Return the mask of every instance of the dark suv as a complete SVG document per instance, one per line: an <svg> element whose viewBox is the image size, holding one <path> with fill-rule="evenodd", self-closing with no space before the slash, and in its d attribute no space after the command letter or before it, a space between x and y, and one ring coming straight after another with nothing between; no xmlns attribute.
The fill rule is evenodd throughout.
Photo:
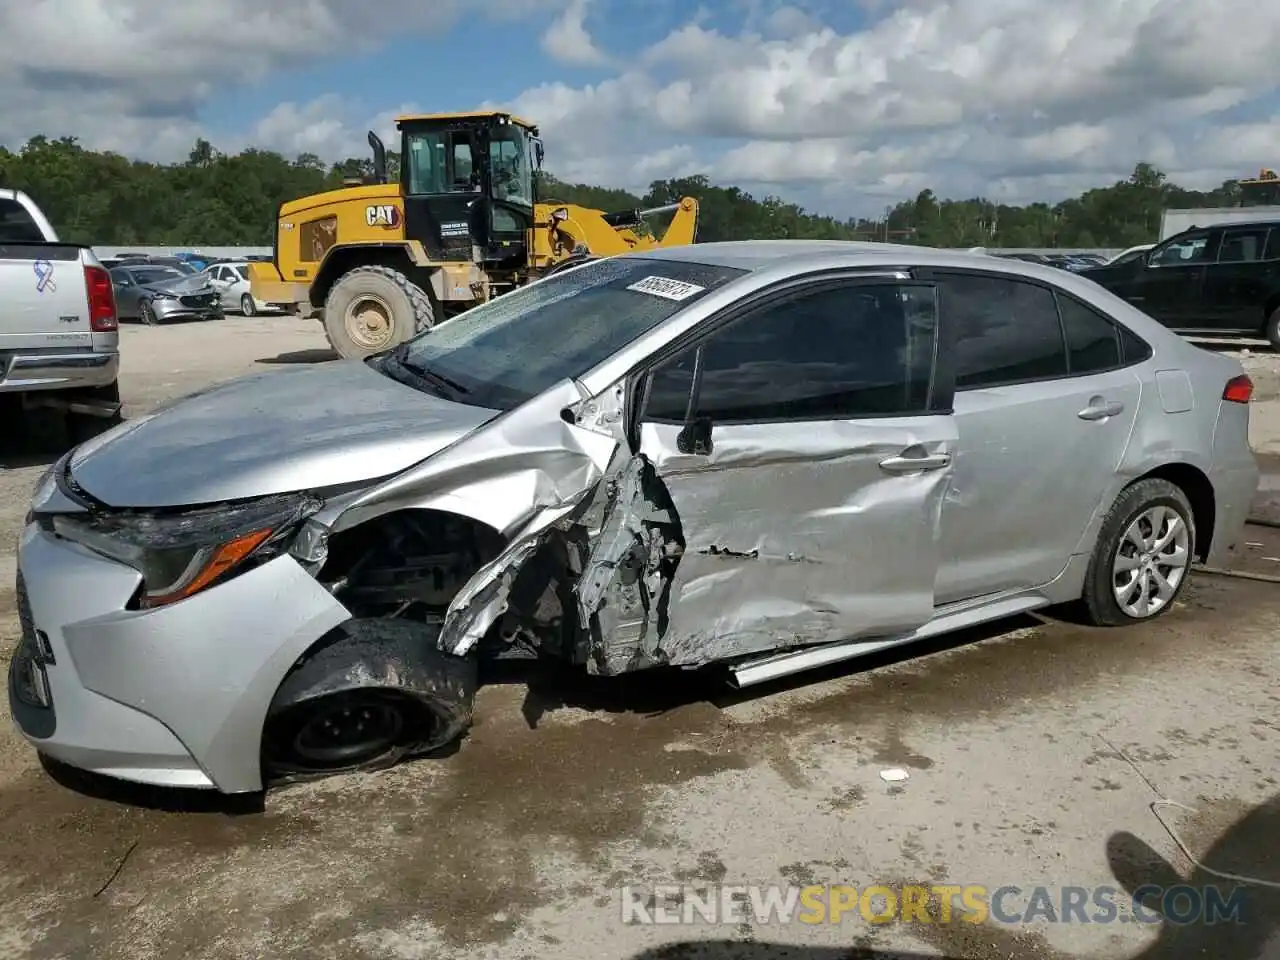
<svg viewBox="0 0 1280 960"><path fill-rule="evenodd" d="M1122 262L1076 271L1125 299L1171 329L1184 333L1207 335L1240 335L1265 337L1275 349L1280 349L1280 215L1273 219L1194 227L1157 245L1145 253Z"/></svg>

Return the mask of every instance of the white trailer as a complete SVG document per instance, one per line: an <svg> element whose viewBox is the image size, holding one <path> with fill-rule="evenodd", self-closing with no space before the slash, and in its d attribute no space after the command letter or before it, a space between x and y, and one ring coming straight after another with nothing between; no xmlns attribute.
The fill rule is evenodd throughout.
<svg viewBox="0 0 1280 960"><path fill-rule="evenodd" d="M1275 219L1280 220L1280 206L1238 206L1230 207L1165 210L1162 215L1159 243L1194 227L1202 227L1235 222L1251 222L1260 220Z"/></svg>

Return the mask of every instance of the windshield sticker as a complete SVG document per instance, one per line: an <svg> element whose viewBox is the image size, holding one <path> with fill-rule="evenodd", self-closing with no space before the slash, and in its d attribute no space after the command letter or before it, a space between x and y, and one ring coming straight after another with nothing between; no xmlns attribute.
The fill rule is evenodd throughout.
<svg viewBox="0 0 1280 960"><path fill-rule="evenodd" d="M702 286L667 278L655 276L650 276L630 285L626 289L648 294L675 301L682 301L706 290Z"/></svg>

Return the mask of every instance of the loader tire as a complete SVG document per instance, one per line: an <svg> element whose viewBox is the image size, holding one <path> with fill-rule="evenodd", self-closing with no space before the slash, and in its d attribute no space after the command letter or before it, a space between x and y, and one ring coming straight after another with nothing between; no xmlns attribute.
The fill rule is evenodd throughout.
<svg viewBox="0 0 1280 960"><path fill-rule="evenodd" d="M431 328L435 322L435 312L428 293L398 270L383 266L361 266L348 271L333 285L325 301L323 321L331 346L342 358L362 358L387 350Z"/></svg>

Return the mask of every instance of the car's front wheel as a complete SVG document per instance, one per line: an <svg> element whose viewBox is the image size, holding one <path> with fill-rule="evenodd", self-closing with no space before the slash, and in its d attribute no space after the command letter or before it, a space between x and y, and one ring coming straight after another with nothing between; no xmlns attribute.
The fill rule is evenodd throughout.
<svg viewBox="0 0 1280 960"><path fill-rule="evenodd" d="M241 298L241 312L244 317L254 317L257 313L255 301L250 294L244 294Z"/></svg>
<svg viewBox="0 0 1280 960"><path fill-rule="evenodd" d="M1087 619L1097 626L1116 626L1152 619L1169 610L1187 581L1194 555L1195 543L1194 514L1182 489L1164 479L1150 478L1134 483L1122 492L1103 521L1087 574L1082 600Z"/></svg>
<svg viewBox="0 0 1280 960"><path fill-rule="evenodd" d="M140 311L140 318L143 324L151 326L157 325L158 319L153 307L150 302L143 302Z"/></svg>

